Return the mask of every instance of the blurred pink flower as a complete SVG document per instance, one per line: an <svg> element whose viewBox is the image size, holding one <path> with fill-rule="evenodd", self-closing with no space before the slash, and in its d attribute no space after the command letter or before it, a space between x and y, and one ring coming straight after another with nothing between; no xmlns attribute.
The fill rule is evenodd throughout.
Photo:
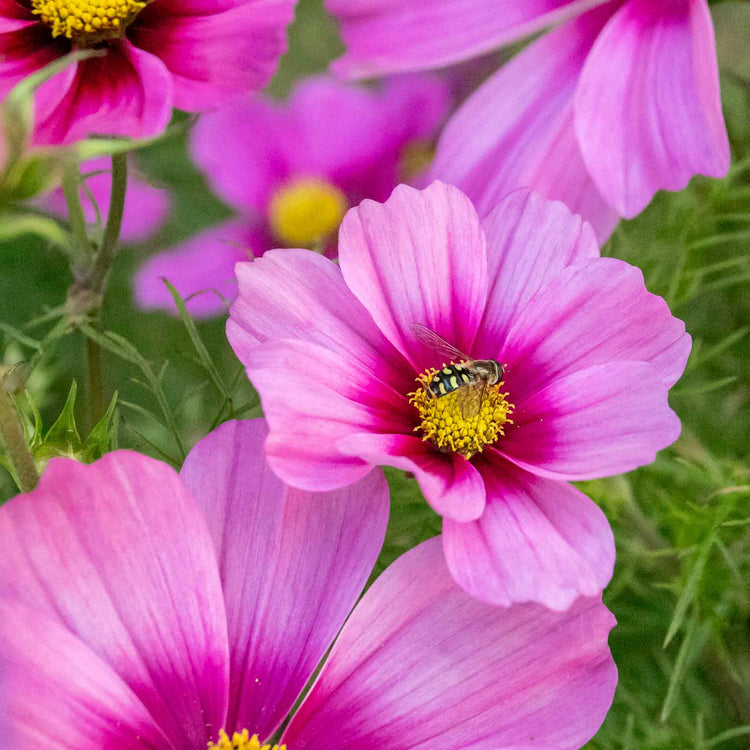
<svg viewBox="0 0 750 750"><path fill-rule="evenodd" d="M233 265L251 254L259 256L272 247L318 247L329 255L335 255L337 230L346 209L367 197L384 201L399 182L419 180L419 172L431 156L431 140L446 115L450 101L449 84L434 76L416 75L392 78L375 91L318 76L298 84L287 103L279 103L267 97L255 97L203 116L193 130L192 149L196 161L205 171L212 189L236 210L240 217L147 260L135 277L135 298L141 308L174 310L174 304L161 279L167 277L184 296L212 288L231 299L237 294ZM189 308L195 316L216 315L227 308L220 296L208 292L191 298Z"/></svg>
<svg viewBox="0 0 750 750"><path fill-rule="evenodd" d="M598 598L583 599L562 615L531 604L502 610L471 599L453 583L442 562L439 539L429 540L397 560L357 603L382 544L388 517L388 486L378 471L343 490L318 495L285 487L263 461L265 427L261 420L225 423L192 449L179 476L165 464L128 451L113 452L88 467L67 459L52 459L36 491L13 499L0 510L0 694L5 741L22 750L45 746L83 750L140 746L158 749L203 750L221 734L248 731L233 747L252 749L249 733L266 740L280 727L333 641L337 639L310 691L286 727L281 740L292 750L330 746L357 750L428 747L519 748L533 735L536 748L579 748L597 731L611 702L618 675L606 642L614 619Z"/></svg>
<svg viewBox="0 0 750 750"><path fill-rule="evenodd" d="M167 190L158 188L139 178L136 171L130 170L120 237L123 242L132 243L145 241L161 227L166 220L171 208L171 202ZM106 222L111 190L111 162L107 157L101 157L81 164L81 173L92 175L86 178L86 184L101 213L101 220ZM37 199L36 203L49 210L62 216L67 216L67 209L62 190L58 188L50 193ZM81 191L82 206L87 223L94 224L97 220L97 213L86 191Z"/></svg>
<svg viewBox="0 0 750 750"><path fill-rule="evenodd" d="M240 290L227 325L228 338L260 396L271 433L266 445L269 463L286 483L309 490L330 490L357 480L381 463L414 473L428 502L443 519L443 543L449 568L460 585L479 599L500 604L532 600L563 610L580 594L595 595L611 578L615 552L611 530L599 507L565 481L614 475L648 463L680 434L680 421L668 405L667 392L683 371L691 346L683 322L672 317L664 300L646 291L640 270L619 260L600 257L592 228L562 205L521 189L500 202L481 224L469 200L456 188L436 182L423 191L400 185L383 205L367 200L346 215L339 236L339 266L310 251L270 251L263 258L236 266ZM461 415L455 394L430 399L424 384L450 358L429 348L415 336L414 323L425 325L472 358L497 359L505 368L504 384L488 387L481 413L470 420Z"/></svg>
<svg viewBox="0 0 750 750"><path fill-rule="evenodd" d="M106 54L73 64L38 88L35 101L35 142L50 144L68 143L95 134L143 137L157 135L168 125L173 106L194 113L225 103L230 97L265 85L275 70L279 58L286 48L286 27L292 19L296 0L102 0L0 0L0 99L22 79L74 49L96 48Z"/></svg>
<svg viewBox="0 0 750 750"><path fill-rule="evenodd" d="M359 76L429 68L463 60L556 23L566 22L529 45L475 92L448 123L439 143L432 175L462 187L483 214L515 187L529 186L554 199L559 199L592 223L601 242L609 236L620 216L633 217L644 209L658 189L681 190L695 173L721 178L729 168L729 146L722 114L713 27L707 0L530 0L431 0L326 0L327 8L340 19L347 52L333 67L344 75Z"/></svg>

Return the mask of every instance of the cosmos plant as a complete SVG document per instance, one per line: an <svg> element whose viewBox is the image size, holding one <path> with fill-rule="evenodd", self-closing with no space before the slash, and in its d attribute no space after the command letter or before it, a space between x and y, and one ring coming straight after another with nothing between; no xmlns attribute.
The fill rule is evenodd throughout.
<svg viewBox="0 0 750 750"><path fill-rule="evenodd" d="M240 292L227 325L228 338L260 395L271 432L266 444L269 463L286 483L316 492L340 488L367 475L374 465L385 464L414 473L431 508L443 517L443 547L450 572L464 589L479 599L497 604L533 601L564 610L580 595L596 595L610 580L615 554L611 529L599 508L568 482L617 474L648 463L680 434L680 422L668 404L667 393L685 367L691 339L662 299L646 291L640 270L622 261L600 257L592 228L562 205L522 189L502 200L481 223L471 203L457 188L436 182L423 191L400 185L384 204L366 201L346 214L339 236L339 266L313 252L298 250L269 251L263 258L236 266ZM467 418L458 400L461 388L436 398L429 388L439 370L461 364L462 356L449 361L415 334L415 325L428 329L471 359L495 360L504 370L504 380L486 387L479 412Z"/></svg>
<svg viewBox="0 0 750 750"><path fill-rule="evenodd" d="M318 76L299 83L284 104L265 96L248 97L202 117L192 131L191 148L195 161L203 169L213 190L237 211L238 217L150 258L135 275L134 288L136 302L141 308L174 310L174 302L161 279L168 279L188 301L191 313L200 317L226 312L226 300L236 297L235 262L262 254L271 247L310 247L335 258L337 231L347 209L367 197L384 201L399 182L417 178L420 166L426 166L425 148L446 116L450 101L449 85L438 77L424 74L393 77L374 90Z"/></svg>
<svg viewBox="0 0 750 750"><path fill-rule="evenodd" d="M713 27L707 0L541 0L534 2L503 0L326 0L327 8L340 19L347 54L333 65L343 75L360 76L438 67L466 59L558 23L558 27L533 42L498 71L465 102L446 127L438 147L432 175L463 188L483 215L511 190L528 185L548 197L561 200L592 223L601 242L608 237L620 216L633 217L647 205L658 189L681 190L694 174L722 177L729 168L729 145L722 113Z"/></svg>
<svg viewBox="0 0 750 750"><path fill-rule="evenodd" d="M296 0L152 0L0 0L0 100L19 81L73 50L91 50L99 54L70 65L38 88L35 100L35 141L47 144L71 143L94 133L135 137L155 136L166 127L174 107L195 113L223 104L230 97L266 85L286 47L286 27L292 19Z"/></svg>
<svg viewBox="0 0 750 750"><path fill-rule="evenodd" d="M271 472L263 457L264 422L227 422L195 446L178 475L164 463L127 451L115 451L89 466L67 459L52 459L35 491L15 498L0 509L0 696L3 739L20 750L49 746L85 750L132 747L230 750L306 749L327 745L355 750L463 747L500 749L580 747L597 731L611 702L618 676L606 640L614 619L598 598L582 599L562 614L532 604L500 609L471 599L451 581L435 538L407 552L384 572L357 603L383 541L388 515L388 489L379 470L340 490L319 494L288 488ZM287 724L283 723L335 638L312 687Z"/></svg>

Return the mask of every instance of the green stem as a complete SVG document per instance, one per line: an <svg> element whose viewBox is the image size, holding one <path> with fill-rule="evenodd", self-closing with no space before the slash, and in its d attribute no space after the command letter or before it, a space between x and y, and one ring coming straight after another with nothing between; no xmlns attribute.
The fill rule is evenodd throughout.
<svg viewBox="0 0 750 750"><path fill-rule="evenodd" d="M19 487L22 492L29 492L35 488L39 479L34 459L28 448L25 440L22 426L12 401L5 388L4 384L0 383L0 435L4 443L11 463L15 470Z"/></svg>
<svg viewBox="0 0 750 750"><path fill-rule="evenodd" d="M81 272L89 266L91 248L87 235L85 218L79 194L80 176L78 165L65 167L62 179L62 188L67 208L70 225L73 237L72 251L74 275L78 276Z"/></svg>
<svg viewBox="0 0 750 750"><path fill-rule="evenodd" d="M102 242L97 254L95 263L87 285L89 289L98 294L103 294L106 286L107 277L116 251L121 228L124 210L127 180L127 168L126 153L112 155L112 185L108 215Z"/></svg>
<svg viewBox="0 0 750 750"><path fill-rule="evenodd" d="M85 281L86 291L91 293L97 307L91 310L91 324L94 329L100 330L100 312L98 308L105 293L108 276L116 253L124 211L127 181L127 167L126 154L117 154L112 156L112 185L108 215L103 238L90 274ZM106 400L104 392L104 362L103 353L98 343L89 337L87 343L88 387L90 427L94 425L104 413L106 408Z"/></svg>
<svg viewBox="0 0 750 750"><path fill-rule="evenodd" d="M87 396L88 400L87 407L87 426L90 431L105 413L107 407L104 390L104 363L103 352L97 343L90 338L86 337L87 373ZM99 328L99 315L91 322L94 327Z"/></svg>

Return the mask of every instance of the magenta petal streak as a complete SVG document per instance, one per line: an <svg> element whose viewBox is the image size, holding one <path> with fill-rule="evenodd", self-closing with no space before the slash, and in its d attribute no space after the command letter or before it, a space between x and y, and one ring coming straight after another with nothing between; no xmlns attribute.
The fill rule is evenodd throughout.
<svg viewBox="0 0 750 750"><path fill-rule="evenodd" d="M719 178L727 173L730 159L728 139L722 114L713 26L707 0L620 0L580 2L553 0L327 0L327 7L340 19L346 54L332 68L347 77L433 67L457 62L548 26L560 25L530 44L486 81L450 119L440 140L431 175L464 189L483 216L505 193L529 185L547 197L561 200L592 223L600 242L608 238L621 215L630 218L642 211L658 190L681 190L695 173Z"/></svg>
<svg viewBox="0 0 750 750"><path fill-rule="evenodd" d="M673 385L683 372L692 345L683 322L672 315L664 299L647 291L641 270L617 259L606 258L587 261L565 268L536 293L514 321L502 349L503 362L508 365L506 381L517 405L551 381L593 365L619 361L641 361L651 363L667 386Z"/></svg>
<svg viewBox="0 0 750 750"><path fill-rule="evenodd" d="M261 395L264 410L271 432L266 446L270 465L290 485L314 491L321 491L339 488L362 477L371 470L371 464L358 458L344 456L336 444L345 437L362 432L403 432L410 428L404 416L410 408L405 396L394 391L388 384L377 381L356 362L321 346L301 341L280 340L267 343L253 349L246 363L248 375Z"/></svg>
<svg viewBox="0 0 750 750"><path fill-rule="evenodd" d="M566 610L578 596L594 596L604 589L611 577L615 559L614 538L604 514L588 497L570 485L537 477L508 465L492 450L479 466L487 489L487 506L481 518L471 523L461 523L444 519L443 542L447 564L456 581L472 596L489 603L507 606L518 602L535 601L556 610Z"/></svg>
<svg viewBox="0 0 750 750"><path fill-rule="evenodd" d="M150 458L125 451L110 453L89 467L63 458L51 459L36 491L12 499L0 511L0 533L5 551L0 560L0 596L5 600L15 598L65 626L114 670L148 710L172 744L181 747L203 747L210 736L205 726L222 726L226 710L228 649L223 599L214 550L203 518L173 469Z"/></svg>
<svg viewBox="0 0 750 750"><path fill-rule="evenodd" d="M347 213L340 230L340 265L347 285L368 311L382 332L419 372L435 358L434 353L426 360L424 348L416 339L411 325L416 322L428 326L463 350L470 350L485 303L487 291L487 266L485 241L476 212L468 199L457 188L435 181L422 192L403 185L396 188L390 198L382 204L367 200Z"/></svg>
<svg viewBox="0 0 750 750"><path fill-rule="evenodd" d="M525 189L519 189L500 201L483 221L482 227L487 239L487 248L489 289L487 303L472 354L477 357L497 357L501 355L506 336L513 322L537 291L546 285L564 268L576 262L599 257L599 250L591 226L569 210L563 203L546 200L540 195Z"/></svg>
<svg viewBox="0 0 750 750"><path fill-rule="evenodd" d="M318 344L357 364L377 379L405 392L413 384L408 365L373 322L372 317L347 286L338 265L316 253L302 249L277 249L266 252L263 257L235 267L241 295L233 306L227 326L228 339L243 362L256 344L276 339L287 339ZM277 308L279 288L283 285L289 292L282 309Z"/></svg>
<svg viewBox="0 0 750 750"><path fill-rule="evenodd" d="M284 742L296 750L320 747L320 738L348 750L370 750L374 747L396 747L407 750L447 747L508 749L528 744L566 748L579 748L596 732L611 702L617 676L607 645L607 634L615 620L598 599L581 599L563 615L533 604L504 609L476 601L455 585L442 558L440 539L434 538L403 555L367 591L345 626L318 679L284 734Z"/></svg>
<svg viewBox="0 0 750 750"><path fill-rule="evenodd" d="M37 610L4 601L0 606L0 655L2 688L7 688L0 711L0 745L3 749L49 747L76 748L82 750L117 750L131 746L134 738L138 737L140 747L163 750L173 746L162 733L141 701L112 668L66 628Z"/></svg>
<svg viewBox="0 0 750 750"><path fill-rule="evenodd" d="M279 58L286 48L286 27L293 17L296 0L244 0L218 13L215 6L207 15L187 14L180 8L177 13L163 12L159 3L145 10L139 17L139 21L128 34L134 44L160 58L174 78L174 105L191 112L221 105L229 97L262 88L273 74Z"/></svg>
<svg viewBox="0 0 750 750"><path fill-rule="evenodd" d="M269 736L287 714L355 603L375 563L383 542L388 516L388 487L380 470L372 471L365 479L338 492L321 495L287 488L269 469L262 452L267 430L262 420L227 422L199 443L187 458L180 474L207 518L217 554L226 604L231 663L230 700L227 727L250 727L262 737Z"/></svg>
<svg viewBox="0 0 750 750"><path fill-rule="evenodd" d="M389 465L414 474L427 501L438 514L459 521L469 521L480 517L485 508L485 488L480 474L470 461L456 453L442 453L435 450L433 446L412 435L376 434L361 433L340 440L336 446L343 454L356 456L374 465Z"/></svg>
<svg viewBox="0 0 750 750"><path fill-rule="evenodd" d="M576 130L587 167L607 201L626 217L635 216L644 208L658 189L681 190L695 173L721 178L729 169L729 145L722 113L713 26L707 0L629 0L611 19L597 39L583 69L575 100L575 118Z"/></svg>
<svg viewBox="0 0 750 750"><path fill-rule="evenodd" d="M508 431L499 448L503 455L518 465L542 476L558 479L575 480L591 479L622 473L652 462L658 451L674 442L680 434L680 420L667 404L668 387L660 380L658 371L648 363L621 361L592 366L556 380L518 406L514 415L515 428Z"/></svg>
<svg viewBox="0 0 750 750"><path fill-rule="evenodd" d="M431 175L456 185L469 195L482 216L486 215L502 197L519 187L528 186L550 199L561 200L575 213L579 213L592 224L601 243L609 237L619 218L602 197L586 169L574 131L573 102L581 71L595 39L612 12L609 4L548 33L532 43L494 74L470 96L448 122L441 135Z"/></svg>
<svg viewBox="0 0 750 750"><path fill-rule="evenodd" d="M45 90L50 88L55 79L48 81L37 94L37 112L39 116L34 136L36 142L44 144L64 143L79 140L91 135L112 134L140 138L156 135L166 127L171 115L172 80L167 70L159 59L123 40L109 49L104 57L84 60L75 65L75 74L68 89L54 108L48 111Z"/></svg>
<svg viewBox="0 0 750 750"><path fill-rule="evenodd" d="M443 66L473 57L535 32L547 25L559 23L569 17L600 4L606 0L470 0L351 0L326 0L326 8L340 20L347 53L333 64L334 70L342 75L357 77Z"/></svg>

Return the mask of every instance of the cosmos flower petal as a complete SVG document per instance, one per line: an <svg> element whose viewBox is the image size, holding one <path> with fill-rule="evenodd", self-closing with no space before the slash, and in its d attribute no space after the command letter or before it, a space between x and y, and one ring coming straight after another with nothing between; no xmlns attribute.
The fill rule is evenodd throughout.
<svg viewBox="0 0 750 750"><path fill-rule="evenodd" d="M469 8L464 0L326 0L326 8L340 20L346 55L333 63L333 69L343 75L355 77L372 76L401 71L440 67L473 57L525 36L605 1L601 0L536 0L529 2L514 0L473 0Z"/></svg>
<svg viewBox="0 0 750 750"><path fill-rule="evenodd" d="M4 692L0 720L0 725L7 721L8 727L0 726L3 748L62 747L86 750L140 746L151 748L165 748L171 745L142 703L111 667L66 628L53 619L18 603L5 600L0 603L0 648L1 678L11 688Z"/></svg>
<svg viewBox="0 0 750 750"><path fill-rule="evenodd" d="M246 364L257 343L275 339L296 339L321 345L339 356L355 362L363 371L359 381L366 382L364 372L404 394L413 388L414 380L410 368L377 327L367 311L347 287L338 266L318 253L302 249L279 249L266 252L263 257L236 267L240 295L232 307L226 333L239 359Z"/></svg>
<svg viewBox="0 0 750 750"><path fill-rule="evenodd" d="M692 345L683 322L672 315L664 299L647 291L641 270L617 259L605 258L579 263L562 270L531 299L515 320L503 347L502 358L507 365L506 387L511 393L510 400L517 405L538 390L554 380L593 365L619 361L643 361L653 364L657 375L668 386L673 385L683 372Z"/></svg>
<svg viewBox="0 0 750 750"><path fill-rule="evenodd" d="M175 312L174 300L162 279L168 279L186 301L189 312L196 317L207 317L226 311L229 303L236 295L235 264L244 260L251 254L248 235L243 225L237 222L228 222L190 238L178 246L162 251L145 261L136 272L133 283L135 300L139 307L146 310L161 309Z"/></svg>
<svg viewBox="0 0 750 750"><path fill-rule="evenodd" d="M0 34L1 34L38 23L38 18L32 12L30 8L14 0L0 0ZM0 41L0 45L4 42Z"/></svg>
<svg viewBox="0 0 750 750"><path fill-rule="evenodd" d="M396 188L390 198L383 204L368 200L348 212L341 226L339 237L339 259L345 282L372 316L381 331L418 371L435 365L435 355L416 340L412 325L417 322L430 328L463 351L470 350L483 311L487 292L487 265L485 241L476 212L468 199L456 188L436 181L422 192L402 184Z"/></svg>
<svg viewBox="0 0 750 750"><path fill-rule="evenodd" d="M599 250L591 226L569 210L563 203L546 200L540 194L521 188L501 201L482 222L487 242L489 289L487 305L473 354L478 357L499 357L506 336L512 323L534 294L566 266L582 260L599 257Z"/></svg>
<svg viewBox="0 0 750 750"><path fill-rule="evenodd" d="M289 175L288 159L284 153L295 135L277 103L265 97L256 96L234 100L219 108L202 115L192 130L190 143L192 156L205 173L212 190L241 213L255 220L265 210L275 187L283 182Z"/></svg>
<svg viewBox="0 0 750 750"><path fill-rule="evenodd" d="M630 0L621 7L599 36L584 66L575 100L575 124L585 163L604 197L623 215L631 217L639 213L659 189L681 190L695 173L721 178L729 168L729 145L722 113L713 27L707 0Z"/></svg>
<svg viewBox="0 0 750 750"><path fill-rule="evenodd" d="M618 216L602 197L586 169L574 131L573 100L581 69L594 40L611 13L610 5L590 12L534 41L494 74L468 98L446 124L439 141L431 175L457 186L472 199L481 217L487 215L504 196L519 187L530 187L548 198L561 201L592 224L600 243L607 239L617 223Z"/></svg>
<svg viewBox="0 0 750 750"><path fill-rule="evenodd" d="M492 451L479 467L487 489L487 506L481 518L470 523L459 523L445 518L443 526L443 542L447 564L456 581L472 596L488 603L506 606L521 602L534 601L556 610L566 610L578 596L593 596L602 591L611 578L615 559L614 537L604 514L588 497L567 483L551 481L512 467Z"/></svg>
<svg viewBox="0 0 750 750"><path fill-rule="evenodd" d="M270 79L281 55L286 49L286 26L292 21L296 0L246 0L220 12L197 15L185 14L177 6L174 13L156 3L146 9L128 34L133 43L161 59L174 78L174 106L189 111L197 111L222 104L233 95L262 88Z"/></svg>
<svg viewBox="0 0 750 750"><path fill-rule="evenodd" d="M606 642L615 619L598 598L581 598L564 614L531 604L503 608L486 604L471 598L453 582L443 559L440 538L432 539L406 553L379 577L352 613L311 691L284 733L284 741L295 750L319 748L321 736L333 745L353 750L368 750L374 747L397 747L402 750L431 747L493 748L505 750L526 746L581 747L597 731L611 703L618 675Z"/></svg>
<svg viewBox="0 0 750 750"><path fill-rule="evenodd" d="M364 197L385 202L398 182L399 162L404 146L416 139L431 137L446 115L450 104L449 84L440 77L425 74L389 78L375 89L343 82L326 76L320 76L302 81L295 88L290 103L290 114L296 124L296 135L286 146L293 170L299 174L311 174L325 177L339 187L349 196L352 205L357 205Z"/></svg>
<svg viewBox="0 0 750 750"><path fill-rule="evenodd" d="M667 399L668 387L653 366L644 362L622 361L596 365L561 377L517 407L513 415L515 429L508 431L499 447L504 455L519 466L540 475L556 479L581 480L620 474L653 462L658 451L674 442L680 434L680 420L670 408Z"/></svg>
<svg viewBox="0 0 750 750"><path fill-rule="evenodd" d="M313 491L322 491L340 488L365 476L373 468L370 463L354 456L344 454L336 447L343 438L362 432L405 432L412 429L411 407L405 397L377 378L354 359L316 344L303 341L281 340L268 342L254 348L245 361L248 376L259 392L270 432L266 445L268 460L275 472L289 485Z"/></svg>
<svg viewBox="0 0 750 750"><path fill-rule="evenodd" d="M377 559L385 534L389 509L388 487L381 470L374 470L358 482L333 493L317 494L288 488L273 474L262 453L267 431L264 421L259 420L226 422L193 447L184 464L180 475L205 515L217 552L227 611L231 664L230 703L227 726L250 727L262 737L270 736L289 711L358 598Z"/></svg>
<svg viewBox="0 0 750 750"><path fill-rule="evenodd" d="M412 435L361 433L341 440L337 447L343 453L357 456L374 465L389 465L414 474L427 501L439 515L461 521L468 521L480 517L485 507L485 488L480 474L470 462L458 453L440 453L429 444Z"/></svg>
<svg viewBox="0 0 750 750"><path fill-rule="evenodd" d="M439 74L406 74L390 76L385 79L380 90L383 99L391 113L391 122L386 126L392 131L391 136L398 134L398 140L411 139L428 139L432 137L436 129L440 126L450 110L453 96L449 77Z"/></svg>
<svg viewBox="0 0 750 750"><path fill-rule="evenodd" d="M6 11L3 4L0 19L0 98L4 97L17 83L55 60L60 54L60 50L53 44L49 44L49 35L46 29L38 24L35 16L33 21L29 21L23 14L12 11L13 15L6 17ZM59 87L67 77L54 76ZM23 10L22 5L11 0L11 5Z"/></svg>
<svg viewBox="0 0 750 750"><path fill-rule="evenodd" d="M62 457L51 459L36 490L8 501L0 514L0 600L18 599L41 614L56 619L112 667L141 701L174 747L200 747L208 741L206 726L223 726L228 687L226 619L216 557L204 519L172 468L150 458L126 451L116 451L87 466Z"/></svg>
<svg viewBox="0 0 750 750"><path fill-rule="evenodd" d="M60 144L70 142L101 133L139 138L156 135L166 127L171 115L172 78L163 63L157 58L124 41L109 47L105 56L86 59L78 63L69 86L54 108L37 103L45 112L36 125L34 137L38 143ZM48 91L53 81L48 81L43 88Z"/></svg>

